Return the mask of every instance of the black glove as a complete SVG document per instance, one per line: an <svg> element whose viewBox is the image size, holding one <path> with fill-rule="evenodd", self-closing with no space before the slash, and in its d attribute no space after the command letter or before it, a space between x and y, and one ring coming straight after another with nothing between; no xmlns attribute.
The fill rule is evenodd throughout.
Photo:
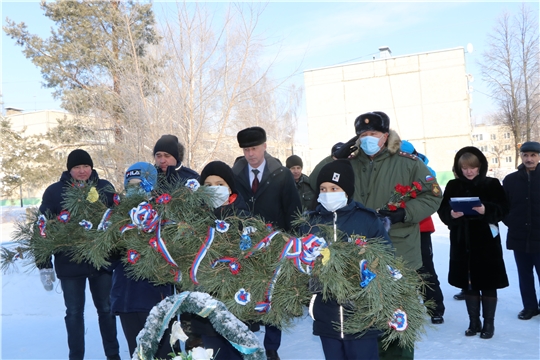
<svg viewBox="0 0 540 360"><path fill-rule="evenodd" d="M379 210L379 214L390 219L391 223L394 224L400 222L404 222L405 216L405 209L401 208L398 208L398 209L394 211L386 210Z"/></svg>
<svg viewBox="0 0 540 360"><path fill-rule="evenodd" d="M355 136L346 143L336 149L332 154L336 159L347 159L352 153L358 149L359 148L355 145L357 140L358 140L358 136Z"/></svg>

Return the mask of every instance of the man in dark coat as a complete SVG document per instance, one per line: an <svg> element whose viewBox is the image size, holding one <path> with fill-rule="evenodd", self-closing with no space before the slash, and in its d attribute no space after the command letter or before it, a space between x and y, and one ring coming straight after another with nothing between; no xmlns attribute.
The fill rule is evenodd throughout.
<svg viewBox="0 0 540 360"><path fill-rule="evenodd" d="M241 194L253 214L260 216L274 227L288 231L291 229L291 222L293 218L301 209L300 199L291 172L276 159L266 153L266 131L260 127L251 127L240 131L237 135L238 142L244 153L244 157L238 158L232 169L234 174L238 192ZM268 360L280 360L277 352L281 341L281 330L272 326L266 326L264 345Z"/></svg>
<svg viewBox="0 0 540 360"><path fill-rule="evenodd" d="M71 260L68 254L56 253L54 257L54 269L61 283L66 310L65 321L68 339L69 355L70 360L80 360L84 359L85 345L84 338L85 334L84 315L85 293L86 284L88 280L94 304L98 313L98 321L104 349L107 359L119 360L119 345L117 340L116 321L110 310L110 294L112 282L112 273L107 269L97 269L91 264L85 261L78 263ZM59 215L63 209L62 203L65 199L66 193L66 188L77 182L85 185L92 184L99 191L105 191L107 206L112 206L113 202L114 188L110 182L99 179L97 172L93 168L93 162L89 154L81 149L75 149L69 155L67 161L67 171L63 172L59 181L49 186L44 192L39 211L49 217ZM54 275L51 261L44 265L39 265L42 281L47 291L53 289Z"/></svg>
<svg viewBox="0 0 540 360"><path fill-rule="evenodd" d="M503 222L508 226L507 243L507 249L513 250L518 272L520 290L524 309L518 313L518 319L528 320L540 313L539 305L535 289L533 268L540 280L540 171L538 166L540 159L540 142L525 142L520 148L520 155L522 162L517 171L506 176L503 182L503 186L510 204L510 212Z"/></svg>
<svg viewBox="0 0 540 360"><path fill-rule="evenodd" d="M184 146L179 141L177 137L173 135L163 135L156 143L153 150L154 159L158 172L158 176L166 175L166 183L173 184L178 181L184 181L191 179L199 179L199 174L193 170L183 165L182 163L184 156Z"/></svg>
<svg viewBox="0 0 540 360"><path fill-rule="evenodd" d="M316 203L315 197L315 193L310 184L310 180L308 176L302 173L303 166L303 162L301 158L297 155L292 155L286 159L286 166L291 172L293 176L303 209L314 210Z"/></svg>

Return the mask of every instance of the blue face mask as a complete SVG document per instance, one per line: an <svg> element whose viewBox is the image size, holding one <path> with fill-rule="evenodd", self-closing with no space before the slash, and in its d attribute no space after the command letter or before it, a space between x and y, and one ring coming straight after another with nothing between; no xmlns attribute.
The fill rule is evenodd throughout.
<svg viewBox="0 0 540 360"><path fill-rule="evenodd" d="M362 138L361 139L361 143L360 145L362 149L367 155L371 156L379 152L381 148L378 144L380 139L380 138L372 136L366 136Z"/></svg>

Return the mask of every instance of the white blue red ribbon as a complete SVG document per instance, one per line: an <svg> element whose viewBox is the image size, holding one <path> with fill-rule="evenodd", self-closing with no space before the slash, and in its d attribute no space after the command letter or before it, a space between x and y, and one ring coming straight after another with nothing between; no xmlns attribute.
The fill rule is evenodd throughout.
<svg viewBox="0 0 540 360"><path fill-rule="evenodd" d="M275 284L279 275L281 270L281 266L278 266L274 271L273 277L272 278L267 287L265 294L265 301L257 303L254 309L258 312L263 313L267 313L271 308L271 302Z"/></svg>
<svg viewBox="0 0 540 360"><path fill-rule="evenodd" d="M400 270L396 269L395 269L389 265L387 265L387 267L390 273L394 280L395 281L396 281L402 278L403 275L401 274Z"/></svg>
<svg viewBox="0 0 540 360"><path fill-rule="evenodd" d="M120 197L119 195L115 193L113 196L113 201L115 205L119 205L120 203Z"/></svg>
<svg viewBox="0 0 540 360"><path fill-rule="evenodd" d="M91 222L83 219L79 223L79 225L83 226L87 231L92 229L93 225Z"/></svg>
<svg viewBox="0 0 540 360"><path fill-rule="evenodd" d="M237 258L231 257L221 257L221 258L214 260L211 265L213 269L219 263L224 263L228 265L230 270L233 275L237 275L239 273L241 266Z"/></svg>
<svg viewBox="0 0 540 360"><path fill-rule="evenodd" d="M100 230L105 231L110 225L111 224L109 220L112 214L112 209L107 209L102 217L102 218L98 226L97 230Z"/></svg>
<svg viewBox="0 0 540 360"><path fill-rule="evenodd" d="M280 258L281 259L285 258L293 260L294 263L297 269L303 273L310 274L316 259L320 254L320 249L327 247L327 244L325 240L314 235L311 234L301 239L297 238L292 238L287 242L282 251Z"/></svg>
<svg viewBox="0 0 540 360"><path fill-rule="evenodd" d="M254 247L253 251L249 252L245 257L246 258L250 257L254 252L265 248L269 246L273 237L280 233L279 231L275 231L273 232L272 232L264 238Z"/></svg>
<svg viewBox="0 0 540 360"><path fill-rule="evenodd" d="M159 224L159 216L157 212L148 202L144 201L139 204L136 208L132 208L129 213L132 223L122 226L120 230L122 234L123 233L128 230L136 228L148 233L155 231Z"/></svg>
<svg viewBox="0 0 540 360"><path fill-rule="evenodd" d="M215 228L209 227L207 235L205 241L201 246L192 264L190 272L190 277L192 281L195 285L199 284L196 278L197 271L200 264L214 240L215 234Z"/></svg>
<svg viewBox="0 0 540 360"><path fill-rule="evenodd" d="M41 216L40 214L36 223L40 232L40 236L44 237L44 238L46 237L46 233L45 232L47 220L45 216L42 213Z"/></svg>

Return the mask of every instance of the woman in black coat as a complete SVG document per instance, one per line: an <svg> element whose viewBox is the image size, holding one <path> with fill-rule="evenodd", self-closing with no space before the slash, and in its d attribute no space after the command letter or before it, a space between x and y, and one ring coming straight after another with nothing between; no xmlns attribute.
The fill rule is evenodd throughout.
<svg viewBox="0 0 540 360"><path fill-rule="evenodd" d="M444 197L438 212L441 219L450 229L450 259L448 280L450 284L463 290L470 319L469 327L465 332L465 336L473 336L480 332L480 338L490 339L494 333L494 320L497 298L497 289L503 288L509 285L504 263L498 226L498 222L503 219L509 210L504 190L498 179L487 177L488 164L487 160L481 151L475 147L468 146L459 150L454 159L455 179L449 181L444 192ZM452 209L451 199L455 197L479 197L481 204L472 208L473 215L468 215ZM480 318L480 302L482 305L484 322L483 327Z"/></svg>

